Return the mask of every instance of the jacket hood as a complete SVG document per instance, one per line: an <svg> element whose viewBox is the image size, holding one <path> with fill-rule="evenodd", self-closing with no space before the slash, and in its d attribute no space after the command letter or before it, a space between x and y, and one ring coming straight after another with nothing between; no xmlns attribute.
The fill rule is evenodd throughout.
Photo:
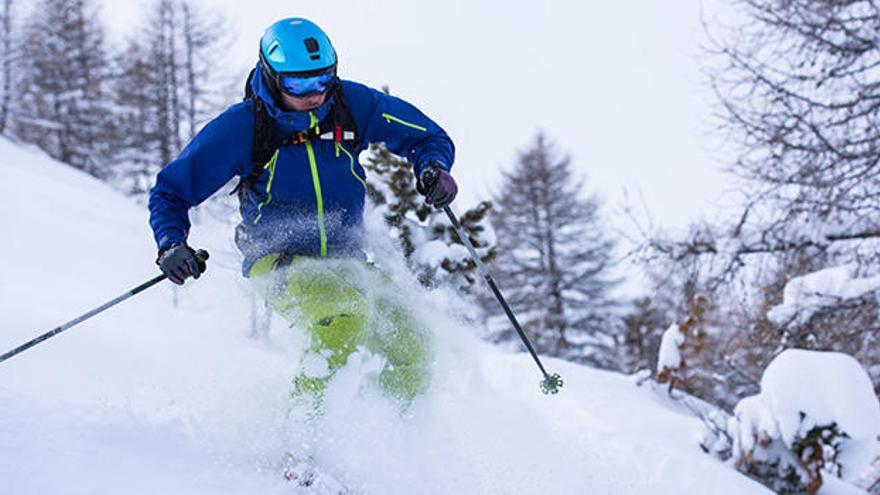
<svg viewBox="0 0 880 495"><path fill-rule="evenodd" d="M326 101L318 108L309 112L299 112L287 110L281 107L272 94L263 77L263 66L258 62L253 76L250 82L253 93L262 100L268 113L278 124L279 129L286 134L308 130L312 125L313 120L310 114L314 115L319 123L329 114L334 100L329 96Z"/></svg>

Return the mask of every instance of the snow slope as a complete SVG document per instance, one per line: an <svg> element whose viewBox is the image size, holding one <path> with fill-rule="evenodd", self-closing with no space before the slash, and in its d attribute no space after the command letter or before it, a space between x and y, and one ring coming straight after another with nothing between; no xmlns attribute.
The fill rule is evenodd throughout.
<svg viewBox="0 0 880 495"><path fill-rule="evenodd" d="M198 224L190 241L212 252L208 273L179 291L180 307L174 308L170 284L163 284L0 365L0 492L12 494L153 494L281 494L305 492L282 479L280 465L285 451L302 449L303 427L288 411L287 393L303 339L276 319L268 339L249 339L250 292L241 278L227 229ZM693 493L741 494L770 492L700 452L700 423L649 390L634 386L631 378L548 359L546 365L566 378L561 394L547 398L538 391L539 376L528 354L508 354L476 340L473 331L443 312L444 293L426 294L408 280L403 282L436 333L436 366L433 387L405 416L364 381L374 363L355 361L338 375L328 392L328 413L318 424L320 435L313 455L326 470L362 494L435 493L666 494ZM104 184L0 137L0 256L4 267L0 287L0 353L11 348L131 288L157 274L145 208L109 190Z"/></svg>

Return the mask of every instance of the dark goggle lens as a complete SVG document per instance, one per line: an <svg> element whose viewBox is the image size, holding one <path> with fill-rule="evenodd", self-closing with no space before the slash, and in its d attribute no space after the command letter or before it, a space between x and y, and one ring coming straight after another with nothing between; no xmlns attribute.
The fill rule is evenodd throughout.
<svg viewBox="0 0 880 495"><path fill-rule="evenodd" d="M296 96L303 96L311 94L318 94L327 92L332 84L336 73L331 71L320 75L309 77L299 77L291 75L281 75L281 88L285 93Z"/></svg>

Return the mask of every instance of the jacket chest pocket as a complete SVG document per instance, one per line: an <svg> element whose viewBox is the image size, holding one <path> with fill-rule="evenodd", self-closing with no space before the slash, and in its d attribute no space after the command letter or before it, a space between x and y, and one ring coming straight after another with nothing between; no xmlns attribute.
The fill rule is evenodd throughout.
<svg viewBox="0 0 880 495"><path fill-rule="evenodd" d="M345 143L338 143L334 142L333 144L336 161L336 165L344 168L350 175L350 179L356 180L365 191L366 189L366 180L364 170L357 162L355 152L349 149Z"/></svg>
<svg viewBox="0 0 880 495"><path fill-rule="evenodd" d="M308 151L309 144L302 145L307 151L305 160L309 169L312 173L311 179L319 181L322 187L354 193L366 191L366 183L365 172L357 161L357 157L347 144L328 141L317 141L311 145L315 163L313 168Z"/></svg>

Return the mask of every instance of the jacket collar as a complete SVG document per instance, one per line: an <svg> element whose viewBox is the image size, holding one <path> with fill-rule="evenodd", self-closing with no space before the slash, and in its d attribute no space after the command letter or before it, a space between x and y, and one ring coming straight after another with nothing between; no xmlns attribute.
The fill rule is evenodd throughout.
<svg viewBox="0 0 880 495"><path fill-rule="evenodd" d="M286 134L307 130L312 127L313 120L310 114L314 114L318 122L322 121L329 114L334 100L330 96L320 107L310 112L299 112L287 110L281 107L264 81L262 64L257 63L256 70L250 82L254 95L262 100L268 113L277 123L279 129Z"/></svg>

